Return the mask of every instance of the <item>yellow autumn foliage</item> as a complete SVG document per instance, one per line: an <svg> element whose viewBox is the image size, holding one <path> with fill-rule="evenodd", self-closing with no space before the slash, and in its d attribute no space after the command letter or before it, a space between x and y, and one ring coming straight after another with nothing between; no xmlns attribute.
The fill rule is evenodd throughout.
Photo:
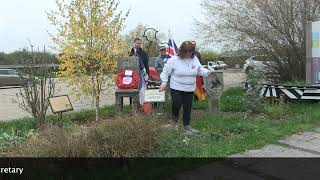
<svg viewBox="0 0 320 180"><path fill-rule="evenodd" d="M52 25L56 27L57 33L50 35L55 45L55 49L62 53L57 57L60 62L58 77L68 81L70 85L74 88L74 92L82 95L91 96L94 100L97 112L99 108L100 96L103 91L109 89L104 87L111 87L105 83L113 82L109 80L115 72L117 61L120 57L126 56L127 45L121 38L120 34L124 27L124 22L127 17L129 12L126 13L118 12L117 9L119 2L115 0L73 0L69 1L61 0L56 0L57 10L48 13L48 18ZM100 114L96 114L98 119Z"/></svg>

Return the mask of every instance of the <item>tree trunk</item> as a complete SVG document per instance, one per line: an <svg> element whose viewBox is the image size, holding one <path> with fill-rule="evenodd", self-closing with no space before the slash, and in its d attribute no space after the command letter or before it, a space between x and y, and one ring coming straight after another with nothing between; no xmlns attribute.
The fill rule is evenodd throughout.
<svg viewBox="0 0 320 180"><path fill-rule="evenodd" d="M96 96L95 108L96 112L96 121L99 121L100 119L99 107L100 101L100 96L98 93Z"/></svg>

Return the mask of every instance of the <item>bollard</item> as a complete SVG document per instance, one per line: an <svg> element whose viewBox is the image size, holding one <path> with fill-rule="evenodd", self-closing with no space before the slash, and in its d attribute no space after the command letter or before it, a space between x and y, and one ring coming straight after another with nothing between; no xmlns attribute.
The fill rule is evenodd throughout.
<svg viewBox="0 0 320 180"><path fill-rule="evenodd" d="M220 112L220 96L222 95L223 91L223 72L221 71L215 71L207 77L204 77L204 85L205 89L208 99L208 105L209 113L215 113Z"/></svg>

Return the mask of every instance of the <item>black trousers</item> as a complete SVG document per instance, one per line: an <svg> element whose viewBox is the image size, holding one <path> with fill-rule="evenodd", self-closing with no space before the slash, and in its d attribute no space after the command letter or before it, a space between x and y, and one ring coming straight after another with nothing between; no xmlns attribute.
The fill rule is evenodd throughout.
<svg viewBox="0 0 320 180"><path fill-rule="evenodd" d="M190 125L190 120L192 105L192 101L194 92L187 92L171 89L172 108L172 114L173 120L177 122L179 118L179 112L181 108L182 105L183 107L183 125L185 126Z"/></svg>

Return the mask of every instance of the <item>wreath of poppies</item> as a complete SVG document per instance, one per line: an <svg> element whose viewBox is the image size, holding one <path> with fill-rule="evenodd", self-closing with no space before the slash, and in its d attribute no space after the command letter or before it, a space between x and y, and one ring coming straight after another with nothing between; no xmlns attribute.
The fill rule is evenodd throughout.
<svg viewBox="0 0 320 180"><path fill-rule="evenodd" d="M131 75L132 80L129 84L125 84L123 83L123 79L125 76L125 70L120 70L120 71L117 75L115 79L117 87L120 89L137 89L139 84L140 79L139 76L138 72L134 71L132 71L132 77Z"/></svg>

